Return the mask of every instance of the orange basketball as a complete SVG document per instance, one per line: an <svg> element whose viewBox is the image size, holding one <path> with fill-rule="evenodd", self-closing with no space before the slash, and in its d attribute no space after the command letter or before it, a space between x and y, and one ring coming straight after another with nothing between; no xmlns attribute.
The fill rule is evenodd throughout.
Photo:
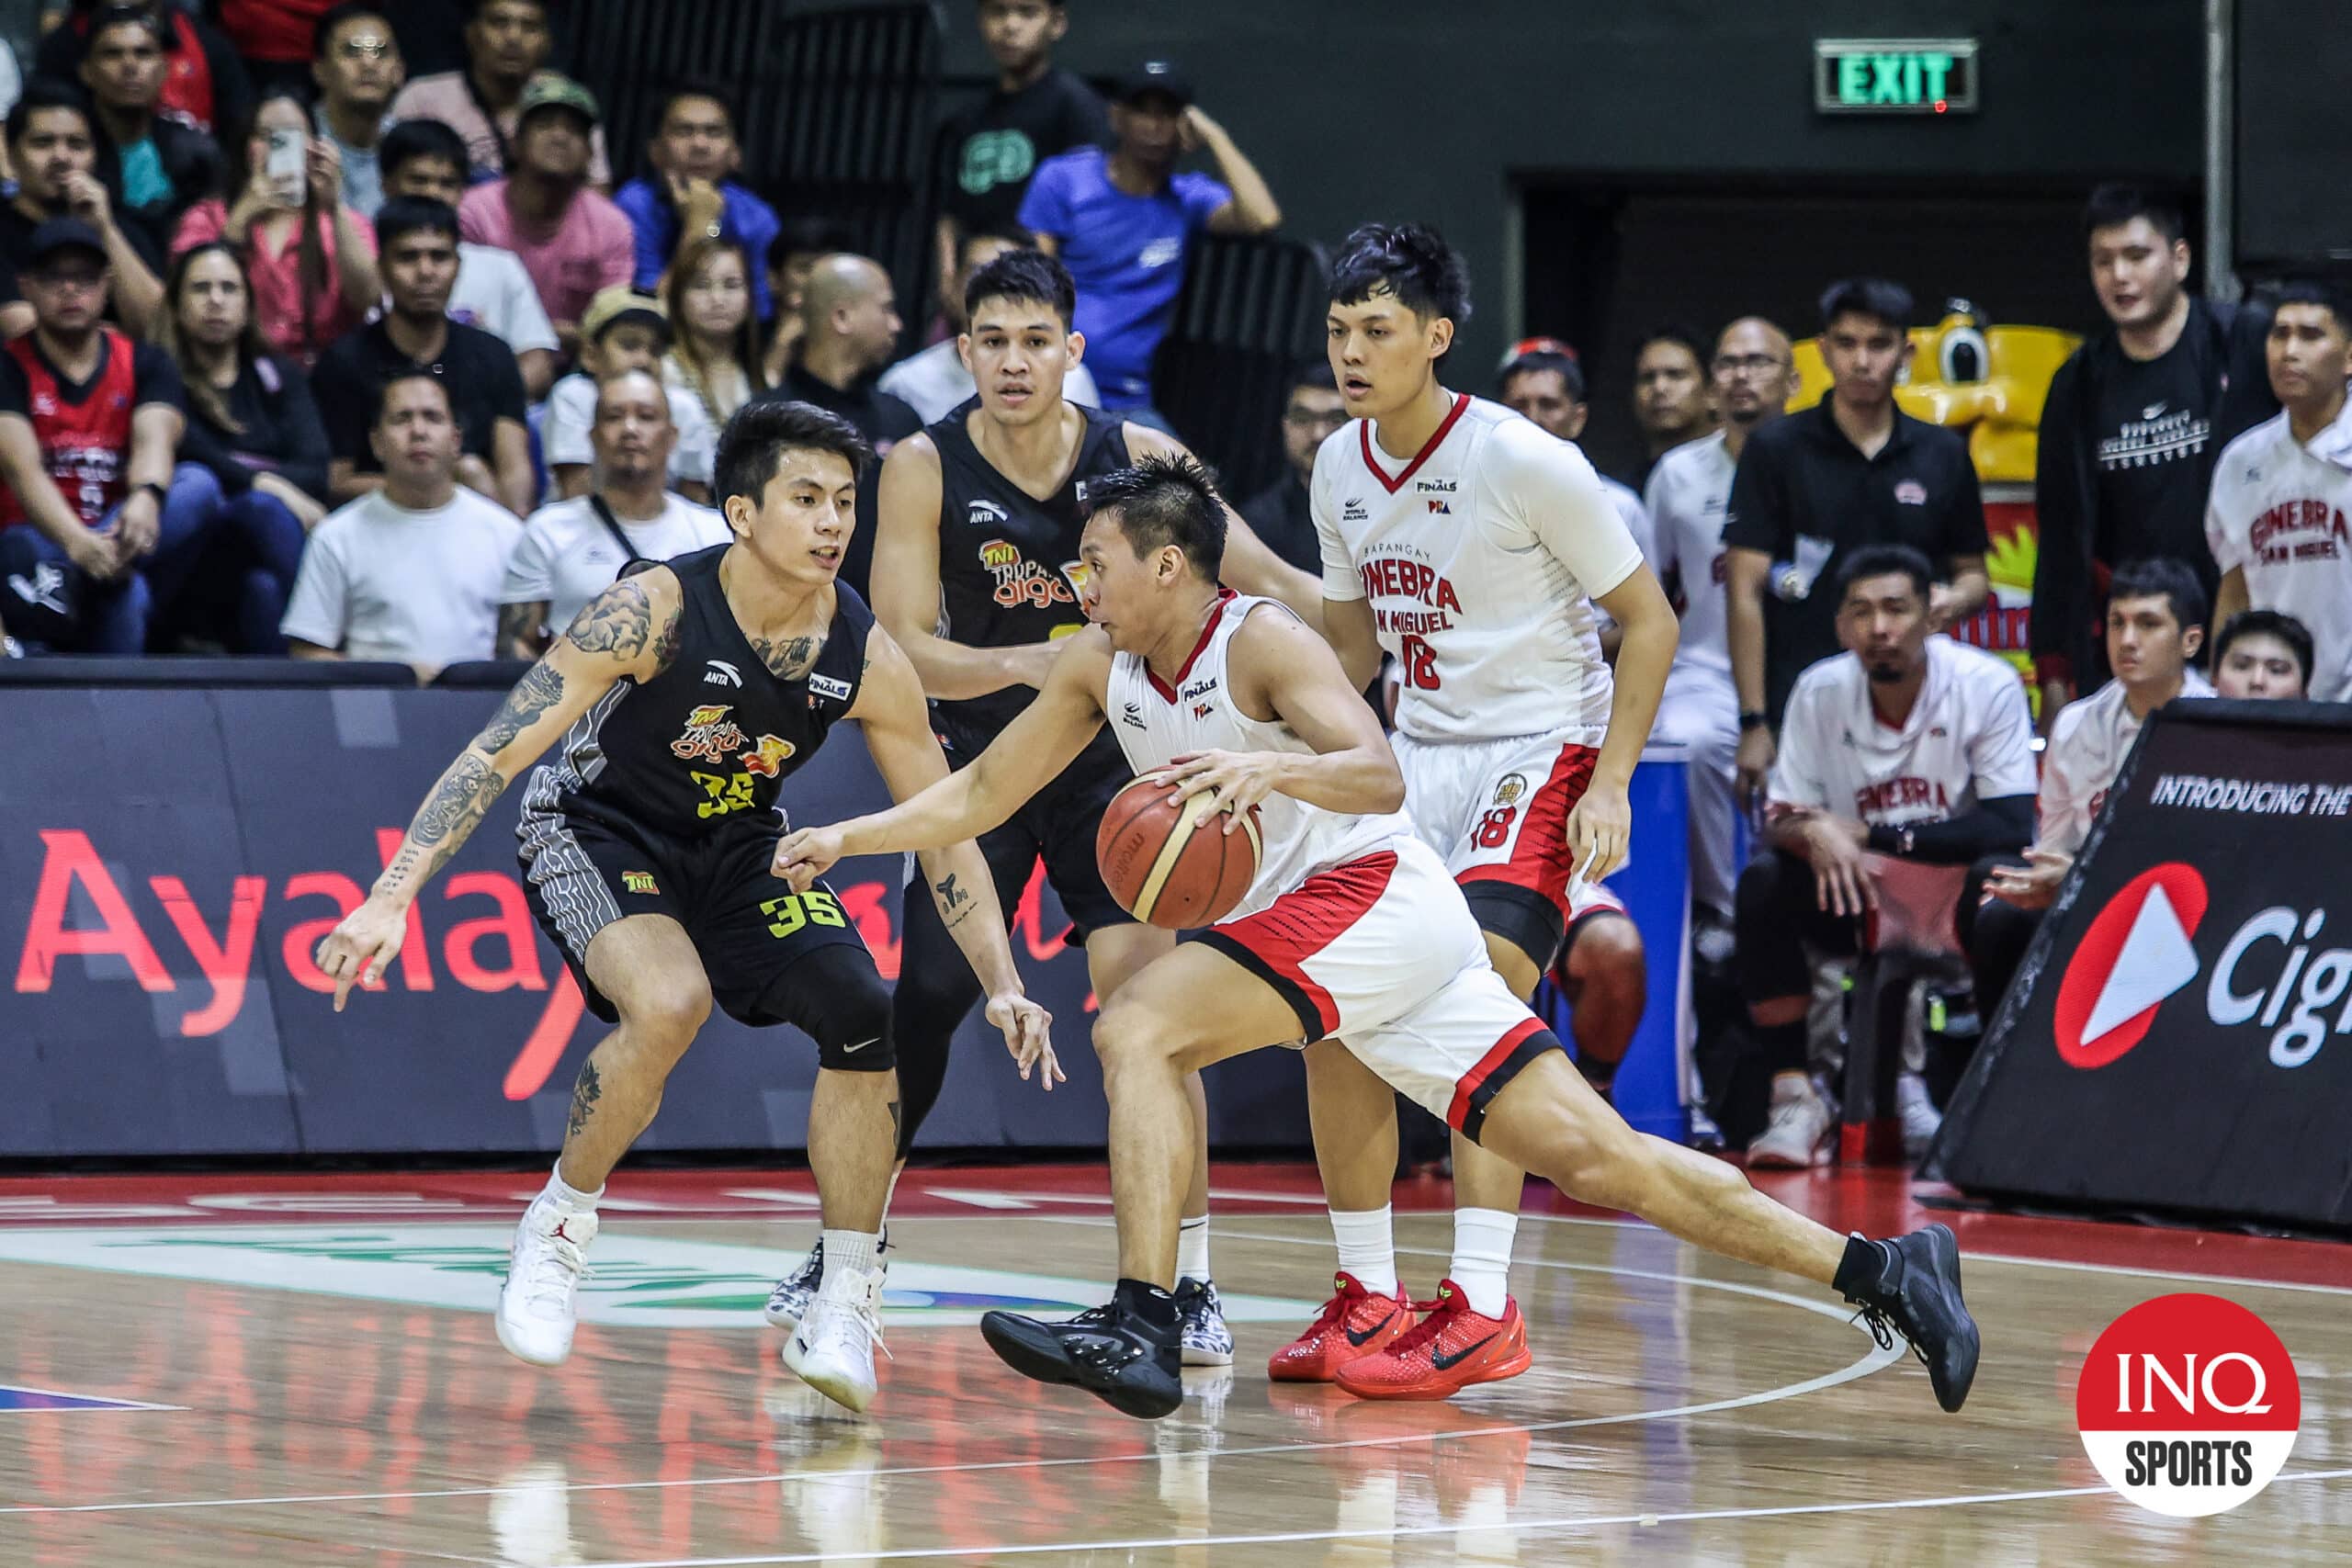
<svg viewBox="0 0 2352 1568"><path fill-rule="evenodd" d="M1261 843L1259 809L1253 806L1233 833L1223 832L1225 818L1205 793L1173 804L1168 784L1137 779L1121 790L1105 810L1097 833L1098 863L1111 896L1137 919L1166 929L1193 929L1216 923L1239 903L1256 876Z"/></svg>

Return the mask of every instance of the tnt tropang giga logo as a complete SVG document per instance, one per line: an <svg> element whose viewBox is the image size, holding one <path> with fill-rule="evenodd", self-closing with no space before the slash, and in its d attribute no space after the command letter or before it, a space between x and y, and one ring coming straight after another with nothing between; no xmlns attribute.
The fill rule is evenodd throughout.
<svg viewBox="0 0 2352 1568"><path fill-rule="evenodd" d="M2204 1293L2176 1293L2145 1302L2117 1317L2099 1337L2083 1368L2077 1384L2077 1421L2084 1447L2103 1478L2126 1498L2152 1511L2174 1517L2199 1517L2233 1509L2258 1495L2276 1477L2294 1447L2301 1409L2297 1375L2284 1345L2258 1314L2234 1302Z"/></svg>

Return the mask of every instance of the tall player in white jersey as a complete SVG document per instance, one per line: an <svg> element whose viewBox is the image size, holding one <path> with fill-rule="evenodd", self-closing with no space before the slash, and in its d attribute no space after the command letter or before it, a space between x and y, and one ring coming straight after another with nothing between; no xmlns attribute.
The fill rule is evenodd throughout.
<svg viewBox="0 0 2352 1568"><path fill-rule="evenodd" d="M1396 747L1414 827L1461 886L1493 966L1520 998L1529 998L1560 946L1577 890L1623 864L1630 834L1629 786L1676 648L1676 617L1632 536L1581 452L1502 406L1445 389L1438 375L1468 310L1466 266L1436 233L1417 225L1364 225L1349 237L1333 266L1328 355L1352 421L1322 445L1310 491L1324 560L1325 634L1351 669L1383 649L1399 669ZM1316 1148L1340 1258L1336 1292L1316 1322L1269 1365L1283 1381L1334 1381L1361 1396L1432 1398L1525 1371L1531 1357L1508 1279L1522 1175L1461 1135L1454 1138L1455 1249L1433 1311L1481 1348L1457 1360L1432 1348L1454 1337L1413 1335L1396 1272L1388 1205L1396 1139L1393 1097L1351 1054L1329 1042L1307 1052ZM1598 635L1603 611L1623 628L1614 682Z"/></svg>
<svg viewBox="0 0 2352 1568"><path fill-rule="evenodd" d="M1757 1194L1735 1168L1631 1130L1585 1082L1544 1027L1486 963L1482 935L1449 871L1403 815L1407 787L1378 724L1327 645L1281 604L1219 589L1227 514L1202 469L1184 457L1158 456L1095 480L1095 510L1080 540L1089 627L1069 638L1038 695L971 764L891 811L785 837L775 871L799 887L844 855L903 852L986 832L1057 775L1107 722L1130 764L1188 802L1204 795L1218 810L1186 814L1193 832L1234 831L1255 807L1263 847L1251 885L1231 917L1146 966L1103 1003L1093 1037L1104 1070L1120 1275L1111 1303L1061 1324L989 1313L982 1332L1003 1359L1036 1381L1080 1385L1130 1416L1161 1417L1182 1404L1175 1282L1180 1211L1194 1153L1183 1074L1256 1048L1337 1038L1376 1074L1515 1167L1542 1173L1577 1199L1638 1214L1699 1246L1834 1286L1862 1309L1885 1344L1899 1327L1927 1362L1939 1403L1958 1409L1973 1377L1978 1337L1961 1298L1957 1248L1940 1225L1883 1242L1841 1237ZM1470 1353L1460 1317L1437 1313L1412 1330L1447 1361Z"/></svg>

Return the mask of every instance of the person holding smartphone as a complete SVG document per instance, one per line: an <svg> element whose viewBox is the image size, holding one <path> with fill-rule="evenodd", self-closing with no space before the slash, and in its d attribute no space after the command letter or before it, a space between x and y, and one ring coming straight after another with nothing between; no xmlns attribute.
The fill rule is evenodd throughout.
<svg viewBox="0 0 2352 1568"><path fill-rule="evenodd" d="M227 196L211 197L192 208L181 220L171 246L175 257L215 240L225 241L242 255L252 282L255 320L272 348L309 368L326 345L359 324L383 294L369 224L342 199L341 159L331 143L314 134L301 100L288 91L268 94L257 108Z"/></svg>

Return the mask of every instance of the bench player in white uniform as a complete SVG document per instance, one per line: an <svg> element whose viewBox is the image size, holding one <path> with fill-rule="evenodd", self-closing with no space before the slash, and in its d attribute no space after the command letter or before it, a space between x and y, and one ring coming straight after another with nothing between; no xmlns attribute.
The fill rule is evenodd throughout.
<svg viewBox="0 0 2352 1568"><path fill-rule="evenodd" d="M1580 451L1498 404L1447 390L1438 374L1469 307L1464 263L1436 233L1416 225L1366 225L1351 235L1333 267L1328 351L1351 420L1319 450L1310 493L1324 558L1325 632L1351 671L1383 650L1395 660L1400 683L1395 743L1414 828L1461 885L1494 966L1519 998L1530 997L1561 944L1578 884L1596 884L1623 862L1630 829L1629 785L1673 657L1675 616L1633 536ZM1454 1138L1455 1247L1435 1309L1484 1348L1467 1359L1439 1364L1422 1336L1409 1353L1392 1347L1410 1314L1401 1312L1387 1208L1396 1141L1393 1097L1351 1054L1329 1043L1308 1051L1308 1079L1318 1159L1340 1258L1337 1291L1318 1319L1269 1364L1276 1379L1333 1382L1363 1395L1433 1398L1526 1370L1529 1351L1507 1280L1522 1176L1463 1137ZM1603 613L1623 628L1614 682L1599 638Z"/></svg>
<svg viewBox="0 0 2352 1568"><path fill-rule="evenodd" d="M1204 473L1186 457L1159 456L1099 479L1081 546L1089 627L1069 638L1038 695L970 765L892 810L785 837L774 867L797 888L847 854L898 852L985 832L1057 775L1106 723L1132 765L1216 807L1193 831L1235 831L1256 807L1262 846L1257 876L1230 918L1146 966L1105 1002L1093 1033L1105 1080L1120 1276L1111 1303L1059 1324L989 1313L982 1331L1002 1359L1039 1382L1079 1384L1135 1416L1165 1416L1182 1403L1175 1281L1180 1210L1194 1153L1183 1074L1254 1049L1336 1037L1384 1078L1514 1166L1541 1173L1579 1200L1640 1215L1697 1245L1834 1286L1862 1308L1883 1337L1898 1326L1920 1350L1944 1408L1958 1409L1974 1372L1977 1336L1960 1296L1957 1249L1942 1226L1883 1242L1840 1237L1755 1192L1735 1168L1630 1129L1579 1077L1550 1033L1485 961L1483 937L1448 869L1401 813L1407 789L1376 719L1324 642L1282 605L1219 589L1226 514ZM1436 1313L1414 1329L1448 1359L1468 1350L1460 1318Z"/></svg>

